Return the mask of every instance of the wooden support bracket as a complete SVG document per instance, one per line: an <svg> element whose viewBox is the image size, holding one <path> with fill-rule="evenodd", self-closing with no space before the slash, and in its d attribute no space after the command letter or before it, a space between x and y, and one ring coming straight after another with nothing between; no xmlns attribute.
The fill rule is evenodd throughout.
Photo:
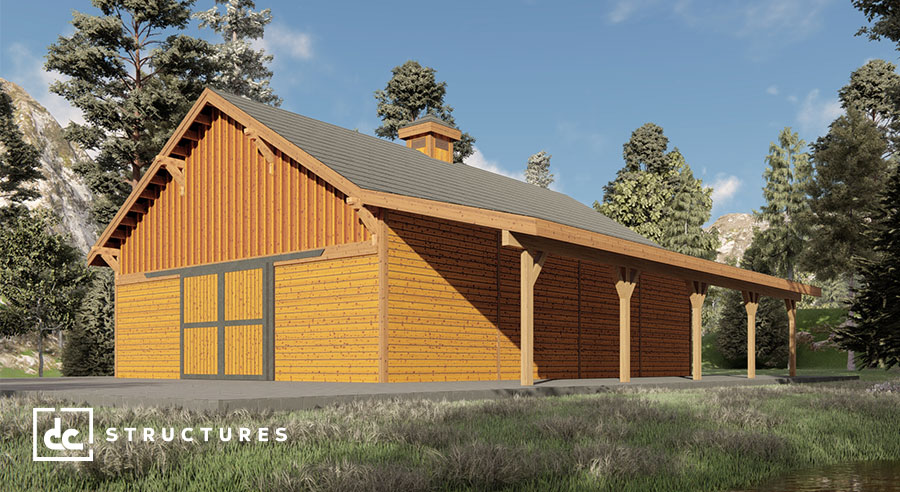
<svg viewBox="0 0 900 492"><path fill-rule="evenodd" d="M274 174L275 154L269 146L259 135L258 131L247 126L243 131L246 136L254 143L257 149L263 156L269 165L269 174Z"/></svg>
<svg viewBox="0 0 900 492"><path fill-rule="evenodd" d="M161 164L179 185L179 191L181 196L183 196L185 192L186 184L185 178L182 170L185 163L181 160L165 156L160 158Z"/></svg>
<svg viewBox="0 0 900 492"><path fill-rule="evenodd" d="M363 225L367 228L374 238L376 238L380 229L379 222L372 212L364 206L363 202L357 197L347 197L346 202L352 209L356 211L359 218Z"/></svg>
<svg viewBox="0 0 900 492"><path fill-rule="evenodd" d="M107 252L101 252L100 254L103 259L110 267L114 272L117 276L120 272L119 264L116 258L111 254Z"/></svg>
<svg viewBox="0 0 900 492"><path fill-rule="evenodd" d="M630 364L631 360L631 299L640 274L640 270L624 266L618 266L615 268L617 276L615 285L619 298L620 323L619 340L620 344L619 349L619 360L620 364L619 373L620 382L630 382L631 370Z"/></svg>

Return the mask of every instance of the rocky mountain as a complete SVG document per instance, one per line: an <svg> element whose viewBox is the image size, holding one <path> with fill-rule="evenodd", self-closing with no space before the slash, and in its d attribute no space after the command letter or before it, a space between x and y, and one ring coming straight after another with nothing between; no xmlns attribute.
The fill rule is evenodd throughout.
<svg viewBox="0 0 900 492"><path fill-rule="evenodd" d="M35 184L41 195L38 199L26 203L27 208L45 207L55 212L59 218L61 231L70 235L73 244L86 253L96 240L97 232L90 219L89 211L92 195L79 175L73 171L72 167L75 162L91 158L80 148L66 141L63 136L63 129L46 108L42 106L21 87L16 84L0 78L0 89L10 95L16 108L15 118L24 135L24 140L35 147L40 153L41 171L44 177Z"/></svg>
<svg viewBox="0 0 900 492"><path fill-rule="evenodd" d="M716 261L724 263L739 262L747 248L751 245L754 228L766 229L769 225L754 218L752 214L742 213L724 214L704 229L708 231L714 227L718 229L720 244Z"/></svg>

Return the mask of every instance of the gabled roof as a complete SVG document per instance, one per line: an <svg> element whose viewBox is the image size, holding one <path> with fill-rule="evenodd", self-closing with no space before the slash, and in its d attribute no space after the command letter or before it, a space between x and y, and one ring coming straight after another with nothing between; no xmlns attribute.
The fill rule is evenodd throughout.
<svg viewBox="0 0 900 492"><path fill-rule="evenodd" d="M659 247L655 243L567 195L467 165L449 163L429 157L421 152L401 145L307 117L228 93L213 91L270 129L277 133L362 189L376 191L538 218L645 245Z"/></svg>
<svg viewBox="0 0 900 492"><path fill-rule="evenodd" d="M710 284L787 299L800 300L801 294L821 296L819 288L667 250L565 195L472 167L433 159L416 150L236 96L207 89L200 96L88 254L88 264L97 265L107 264L118 272L117 256L130 228L136 227L169 178L184 184L183 167L191 145L184 142L199 139L199 128L212 124L206 109L212 106L236 120L264 156L277 149L321 177L359 205L392 209L500 229L502 246L523 247L681 278L694 286Z"/></svg>

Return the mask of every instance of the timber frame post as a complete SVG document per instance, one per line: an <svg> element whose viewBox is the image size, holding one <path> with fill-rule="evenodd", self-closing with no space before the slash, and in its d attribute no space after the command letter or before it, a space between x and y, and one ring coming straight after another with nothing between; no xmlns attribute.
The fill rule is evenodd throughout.
<svg viewBox="0 0 900 492"><path fill-rule="evenodd" d="M788 365L790 377L796 377L796 306L797 302L793 299L785 299L789 323L789 358Z"/></svg>
<svg viewBox="0 0 900 492"><path fill-rule="evenodd" d="M709 285L703 282L695 281L686 281L689 293L692 313L691 330L692 354L692 380L702 380L702 308L706 297Z"/></svg>
<svg viewBox="0 0 900 492"><path fill-rule="evenodd" d="M619 348L619 376L620 382L630 382L631 376L631 368L630 364L631 360L631 311L630 307L632 295L638 279L640 271L636 269L623 266L616 267L617 277L615 286L619 297L620 325L619 339L620 343Z"/></svg>
<svg viewBox="0 0 900 492"><path fill-rule="evenodd" d="M747 379L754 379L756 376L756 361L755 357L756 347L755 339L756 331L756 314L758 309L760 294L749 291L742 291L743 298L747 314L747 333L748 337L747 368Z"/></svg>
<svg viewBox="0 0 900 492"><path fill-rule="evenodd" d="M520 385L525 386L533 386L533 377L534 365L533 361L534 339L534 286L547 256L546 252L532 250L525 247L520 254L520 296L521 300L520 305Z"/></svg>

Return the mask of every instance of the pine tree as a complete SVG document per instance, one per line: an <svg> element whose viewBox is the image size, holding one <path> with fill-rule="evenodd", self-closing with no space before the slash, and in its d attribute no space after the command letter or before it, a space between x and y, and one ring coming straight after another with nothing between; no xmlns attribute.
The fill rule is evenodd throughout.
<svg viewBox="0 0 900 492"><path fill-rule="evenodd" d="M87 176L93 192L101 198L93 211L98 223L107 223L130 191L127 184L134 186L215 71L208 61L211 50L207 42L179 33L189 24L191 0L160 0L145 2L122 0L92 0L93 5L103 14L95 16L73 11L74 35L60 37L49 49L45 69L59 71L68 78L51 84L51 91L62 96L82 112L87 123L83 125L72 123L66 128L66 138L99 153L94 163L83 163L75 169Z"/></svg>
<svg viewBox="0 0 900 492"><path fill-rule="evenodd" d="M763 175L766 182L763 192L765 204L759 212L754 212L755 217L768 223L770 227L765 232L761 253L772 265L774 274L794 280L797 268L796 264L803 250L808 233L807 223L802 220L808 209L806 191L811 175L811 167L808 154L804 151L806 144L799 136L786 126L779 135L778 141L770 144L769 155L765 158L768 166Z"/></svg>
<svg viewBox="0 0 900 492"><path fill-rule="evenodd" d="M769 297L761 297L756 317L756 364L761 367L786 367L788 354L788 321L783 300ZM745 367L747 360L747 314L740 291L730 290L724 294L723 306L717 333L717 345L723 356L737 367ZM752 244L745 252L740 267L763 273L771 274L770 266L762 251L765 249L764 240L759 234L755 234Z"/></svg>
<svg viewBox="0 0 900 492"><path fill-rule="evenodd" d="M41 177L38 151L24 141L22 133L15 120L13 100L0 85L0 200L4 201L10 206L14 208L24 202L38 197L38 193L34 188L26 186Z"/></svg>
<svg viewBox="0 0 900 492"><path fill-rule="evenodd" d="M555 180L554 175L549 172L550 160L552 156L544 151L541 151L530 156L527 162L525 173L525 181L531 184L544 188L548 188Z"/></svg>
<svg viewBox="0 0 900 492"><path fill-rule="evenodd" d="M885 151L885 158L889 152L893 154L900 143L900 106L897 101L900 96L900 76L895 72L896 65L880 59L870 61L852 73L848 84L840 89L838 93L843 108L848 111L852 110L857 111L876 125L878 129L882 131L890 144Z"/></svg>
<svg viewBox="0 0 900 492"><path fill-rule="evenodd" d="M265 9L258 12L254 11L255 3L251 0L215 0L216 6L206 11L196 13L193 17L200 20L200 28L208 27L223 37L224 42L212 46L213 51L210 60L218 72L212 79L212 84L217 88L275 106L280 106L282 99L276 95L270 85L270 81L273 74L268 66L274 58L263 50L254 50L249 41L263 38L265 26L272 21L271 9ZM226 5L225 13L220 13L218 5Z"/></svg>
<svg viewBox="0 0 900 492"><path fill-rule="evenodd" d="M633 132L630 139L623 146L623 155L625 162L624 172L631 172L646 171L662 175L670 171L672 162L667 158L668 139L664 134L663 128L649 121Z"/></svg>
<svg viewBox="0 0 900 492"><path fill-rule="evenodd" d="M869 232L875 256L871 258L860 259L861 288L857 291L850 312L855 323L843 325L835 330L834 340L842 347L853 352L862 367L872 367L882 363L886 368L900 365L900 169L895 169L885 192L881 197L879 212Z"/></svg>
<svg viewBox="0 0 900 492"><path fill-rule="evenodd" d="M806 188L809 208L807 216L801 219L810 224L809 238L803 256L803 266L816 273L818 279L829 280L838 277L849 279L854 276L857 268L856 259L873 260L873 250L870 237L864 233L879 208L879 198L889 177L889 164L883 157L887 148L886 138L873 122L851 107L847 114L838 118L831 126L828 134L822 137L812 146L813 174Z"/></svg>
<svg viewBox="0 0 900 492"><path fill-rule="evenodd" d="M719 243L717 231L708 232L703 229L703 224L710 220L712 204L712 188L703 188L702 181L694 177L691 169L680 152L676 149L667 156L674 161L674 171L670 180L671 198L669 204L669 212L663 220L661 226L661 246L680 253L711 260L715 258Z"/></svg>
<svg viewBox="0 0 900 492"><path fill-rule="evenodd" d="M115 342L114 333L114 318L115 294L114 277L111 270L105 269L96 275L87 292L63 351L62 358L62 371L64 376L94 376L113 375Z"/></svg>
<svg viewBox="0 0 900 492"><path fill-rule="evenodd" d="M393 140L397 138L399 128L427 114L432 114L440 118L451 126L456 127L452 107L443 103L446 92L446 82L437 82L435 76L436 71L429 67L423 67L416 61L410 60L392 69L392 76L384 89L375 92L375 97L378 102L377 115L382 121L382 125L374 131L377 136ZM461 163L474 152L475 139L467 133L463 132L460 140L453 145L455 163Z"/></svg>

